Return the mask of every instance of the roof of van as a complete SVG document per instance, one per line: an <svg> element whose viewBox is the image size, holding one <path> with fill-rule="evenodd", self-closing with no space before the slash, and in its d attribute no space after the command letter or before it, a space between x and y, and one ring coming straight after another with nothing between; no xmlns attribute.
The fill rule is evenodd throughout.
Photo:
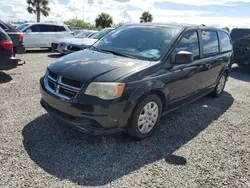
<svg viewBox="0 0 250 188"><path fill-rule="evenodd" d="M191 27L192 28L208 29L213 29L222 31L226 32L225 30L211 26L206 26L202 24L202 25L187 24L175 23L156 23L149 22L145 23L142 23L128 24L125 25L139 25L154 26L168 27L179 28L179 29Z"/></svg>
<svg viewBox="0 0 250 188"><path fill-rule="evenodd" d="M25 24L40 24L53 25L66 26L65 24L51 23L35 22L33 23L22 23Z"/></svg>

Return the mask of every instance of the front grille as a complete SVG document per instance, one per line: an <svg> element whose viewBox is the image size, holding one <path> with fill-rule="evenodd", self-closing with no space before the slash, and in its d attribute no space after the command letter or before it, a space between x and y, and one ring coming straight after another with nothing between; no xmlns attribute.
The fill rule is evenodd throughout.
<svg viewBox="0 0 250 188"><path fill-rule="evenodd" d="M48 69L48 70L45 77L45 86L48 90L56 95L57 95L66 99L69 99L75 97L78 93L83 85L83 84L79 82L72 79L67 78L60 76Z"/></svg>
<svg viewBox="0 0 250 188"><path fill-rule="evenodd" d="M74 51L78 51L82 50L81 47L72 45L68 45L67 48L69 50Z"/></svg>
<svg viewBox="0 0 250 188"><path fill-rule="evenodd" d="M48 74L52 79L57 80L57 74L53 72L50 70L48 70Z"/></svg>
<svg viewBox="0 0 250 188"><path fill-rule="evenodd" d="M53 43L52 42L52 47L53 49L57 49L58 45L59 44Z"/></svg>
<svg viewBox="0 0 250 188"><path fill-rule="evenodd" d="M62 77L61 79L62 83L68 85L72 86L76 88L80 88L79 89L82 87L82 83L79 82L65 77Z"/></svg>
<svg viewBox="0 0 250 188"><path fill-rule="evenodd" d="M48 81L48 86L53 90L57 89L56 88L56 86L55 88L56 84L49 80Z"/></svg>
<svg viewBox="0 0 250 188"><path fill-rule="evenodd" d="M74 97L78 92L76 91L65 89L67 88L60 87L59 89L59 93L70 98Z"/></svg>

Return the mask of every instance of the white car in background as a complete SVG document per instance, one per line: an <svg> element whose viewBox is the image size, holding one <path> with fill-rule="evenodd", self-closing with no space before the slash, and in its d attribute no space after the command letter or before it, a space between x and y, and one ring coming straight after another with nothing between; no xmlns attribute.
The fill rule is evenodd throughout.
<svg viewBox="0 0 250 188"><path fill-rule="evenodd" d="M51 48L51 43L54 41L59 39L73 37L74 34L68 26L58 24L42 23L25 23L16 28L22 32L23 32L24 36L24 45L26 48Z"/></svg>

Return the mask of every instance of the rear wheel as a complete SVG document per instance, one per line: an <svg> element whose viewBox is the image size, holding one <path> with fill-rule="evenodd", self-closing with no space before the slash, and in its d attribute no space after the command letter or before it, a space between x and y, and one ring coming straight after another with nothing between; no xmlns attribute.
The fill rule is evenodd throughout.
<svg viewBox="0 0 250 188"><path fill-rule="evenodd" d="M153 133L157 126L159 120L161 116L162 108L162 103L160 99L157 95L148 95L148 96L139 102L135 108L131 118L130 123L128 127L128 132L130 136L137 140L141 140L149 136Z"/></svg>
<svg viewBox="0 0 250 188"><path fill-rule="evenodd" d="M211 93L213 97L218 97L223 93L225 86L227 78L227 74L224 72L220 77L218 82L213 92Z"/></svg>

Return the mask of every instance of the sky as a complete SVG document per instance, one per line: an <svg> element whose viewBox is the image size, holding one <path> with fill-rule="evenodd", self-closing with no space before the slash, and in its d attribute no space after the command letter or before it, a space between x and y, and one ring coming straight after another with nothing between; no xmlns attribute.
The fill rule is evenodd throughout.
<svg viewBox="0 0 250 188"><path fill-rule="evenodd" d="M143 11L148 11L152 14L154 18L153 22L164 22L166 23L173 22L195 24L202 24L223 27L227 26L231 28L236 27L250 27L250 0L49 0L49 5L51 9L50 16L41 18L41 21L52 21L60 23L66 20L76 17L83 19L88 22L94 23L94 21L97 15L103 12L109 13L112 16L115 23L134 23L139 22L139 18ZM26 9L27 5L26 0L0 0L0 19L6 21L36 21L36 16L28 13Z"/></svg>

